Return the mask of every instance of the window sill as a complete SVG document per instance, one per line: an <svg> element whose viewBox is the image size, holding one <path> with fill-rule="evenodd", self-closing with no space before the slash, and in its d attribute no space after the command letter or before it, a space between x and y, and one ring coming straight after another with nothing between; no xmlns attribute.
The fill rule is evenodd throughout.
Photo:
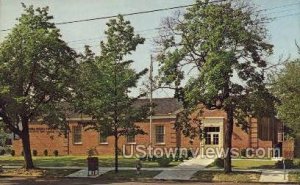
<svg viewBox="0 0 300 185"><path fill-rule="evenodd" d="M108 142L101 142L103 143L98 143L101 145L108 145Z"/></svg>
<svg viewBox="0 0 300 185"><path fill-rule="evenodd" d="M136 142L128 142L125 144L130 145L136 145Z"/></svg>
<svg viewBox="0 0 300 185"><path fill-rule="evenodd" d="M77 142L79 143L72 143L75 145L82 145L84 143L81 142Z"/></svg>
<svg viewBox="0 0 300 185"><path fill-rule="evenodd" d="M160 146L165 145L167 144L164 143L155 143L155 145L162 145Z"/></svg>

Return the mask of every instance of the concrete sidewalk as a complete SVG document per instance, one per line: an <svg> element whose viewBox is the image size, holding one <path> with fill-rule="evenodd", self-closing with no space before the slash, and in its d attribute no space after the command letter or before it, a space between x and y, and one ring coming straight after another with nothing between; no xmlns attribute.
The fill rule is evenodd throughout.
<svg viewBox="0 0 300 185"><path fill-rule="evenodd" d="M279 169L277 170L266 170L262 171L262 174L261 174L259 182L266 182L271 183L269 182L283 183L288 182L288 171L284 172L284 170L279 170Z"/></svg>
<svg viewBox="0 0 300 185"><path fill-rule="evenodd" d="M171 170L165 170L156 176L155 175L154 179L163 180L188 180L198 171L204 169L207 165L211 164L214 160L215 159L209 159L197 157L186 161L175 167L169 169L173 169Z"/></svg>

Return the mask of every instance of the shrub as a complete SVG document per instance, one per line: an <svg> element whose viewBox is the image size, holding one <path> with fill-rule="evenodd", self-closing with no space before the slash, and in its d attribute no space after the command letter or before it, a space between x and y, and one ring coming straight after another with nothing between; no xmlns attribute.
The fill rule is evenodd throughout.
<svg viewBox="0 0 300 185"><path fill-rule="evenodd" d="M252 156L253 155L253 151L251 150L248 151L248 156Z"/></svg>
<svg viewBox="0 0 300 185"><path fill-rule="evenodd" d="M48 150L46 148L43 153L45 155L43 156L48 156Z"/></svg>
<svg viewBox="0 0 300 185"><path fill-rule="evenodd" d="M246 154L247 150L246 149L242 149L241 151L241 155L242 157L246 157Z"/></svg>
<svg viewBox="0 0 300 185"><path fill-rule="evenodd" d="M285 161L285 165L286 169L290 169L294 167L294 165L293 160L286 159ZM283 161L279 161L275 163L275 167L279 169L283 169L284 168L283 163Z"/></svg>
<svg viewBox="0 0 300 185"><path fill-rule="evenodd" d="M56 156L57 157L59 153L58 150L54 150L53 152L54 156Z"/></svg>
<svg viewBox="0 0 300 185"><path fill-rule="evenodd" d="M179 159L180 162L183 162L184 160L183 156L182 158L181 156Z"/></svg>
<svg viewBox="0 0 300 185"><path fill-rule="evenodd" d="M11 148L7 148L5 152L7 154L11 154Z"/></svg>
<svg viewBox="0 0 300 185"><path fill-rule="evenodd" d="M143 157L138 158L142 161L146 161L147 159L147 155L146 155Z"/></svg>
<svg viewBox="0 0 300 185"><path fill-rule="evenodd" d="M15 150L11 150L11 154L10 152L11 156L15 156Z"/></svg>
<svg viewBox="0 0 300 185"><path fill-rule="evenodd" d="M93 148L89 148L87 151L87 153L88 157L92 157L96 155L97 152L95 147L91 147Z"/></svg>
<svg viewBox="0 0 300 185"><path fill-rule="evenodd" d="M221 168L224 168L224 159L222 158L216 158L213 163L213 167L214 166Z"/></svg>
<svg viewBox="0 0 300 185"><path fill-rule="evenodd" d="M0 150L0 155L4 155L5 154L5 150L3 149Z"/></svg>
<svg viewBox="0 0 300 185"><path fill-rule="evenodd" d="M153 154L152 161L156 161L157 159L158 158L154 155Z"/></svg>
<svg viewBox="0 0 300 185"><path fill-rule="evenodd" d="M187 157L190 158L194 157L193 156L193 154L190 148L187 153Z"/></svg>
<svg viewBox="0 0 300 185"><path fill-rule="evenodd" d="M160 167L168 167L172 160L171 159L166 157L167 156L164 156L160 158L157 158L157 161Z"/></svg>
<svg viewBox="0 0 300 185"><path fill-rule="evenodd" d="M37 150L33 150L32 154L34 155L32 156L37 156L38 153Z"/></svg>
<svg viewBox="0 0 300 185"><path fill-rule="evenodd" d="M294 159L294 163L293 161L294 165L295 168L300 168L300 159Z"/></svg>

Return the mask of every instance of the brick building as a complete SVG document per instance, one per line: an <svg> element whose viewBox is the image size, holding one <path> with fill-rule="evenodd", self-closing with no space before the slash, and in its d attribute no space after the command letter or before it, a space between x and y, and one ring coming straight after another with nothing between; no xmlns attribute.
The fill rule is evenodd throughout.
<svg viewBox="0 0 300 185"><path fill-rule="evenodd" d="M142 122L136 123L148 134L144 135L138 135L134 137L121 137L118 145L128 151L131 146L142 145L148 146L151 142L153 147L157 147L174 148L178 147L193 148L223 148L226 119L226 113L220 110L204 110L201 120L203 129L205 132L203 139L194 139L192 143L189 138L185 137L174 129L174 125L176 114L181 108L181 104L174 98L159 98L153 100L155 105L153 120L151 125L151 138L150 136L150 127L149 120ZM114 150L114 137L102 137L98 132L91 130L85 130L84 123L92 120L88 117L74 114L68 115L68 122L71 129L67 134L60 134L57 130L49 129L47 126L37 122L30 124L30 132L31 150L37 150L38 155L43 155L43 150L48 150L49 154L52 154L54 150L58 150L59 155L86 155L88 149L95 147L98 154L101 155L113 154ZM250 128L247 132L235 125L234 128L232 142L232 147L240 149L251 148L271 148L282 141L281 124L276 118L264 118L260 119L250 118L248 120ZM13 148L16 152L16 155L20 155L22 151L22 142L17 138L13 140ZM146 102L149 100L140 100L140 103Z"/></svg>

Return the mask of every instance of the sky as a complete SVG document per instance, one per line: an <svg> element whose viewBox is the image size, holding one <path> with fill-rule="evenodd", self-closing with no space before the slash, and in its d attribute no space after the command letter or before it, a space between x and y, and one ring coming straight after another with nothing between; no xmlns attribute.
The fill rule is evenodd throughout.
<svg viewBox="0 0 300 185"><path fill-rule="evenodd" d="M21 5L21 1L27 5L32 5L39 7L49 6L49 13L54 16L53 22L57 23L61 22L115 15L170 7L193 4L194 0L100 0L24 0L20 1L16 0L0 0L0 30L10 29L17 23L16 18L20 16L23 10ZM273 63L277 63L279 59L294 58L299 57L295 43L296 39L300 44L300 0L249 0L259 9L266 9L265 13L268 17L275 18L272 22L268 23L267 28L269 31L269 42L274 45L274 54L268 58L268 62ZM172 15L175 10L169 10L145 14L135 15L124 17L131 22L137 32L146 39L145 44L138 47L136 52L130 57L135 60L133 67L139 71L150 66L150 56L153 52L154 48L153 38L158 35L157 30L153 29L159 27L164 17ZM56 26L60 28L63 39L73 48L79 52L83 51L84 45L90 45L95 53L99 53L100 49L99 45L100 41L104 39L104 31L106 27L105 23L109 20L101 20L61 25ZM160 90L153 93L154 97L172 97L174 93L164 90ZM5 37L10 31L0 31L0 43ZM154 66L154 74L156 74L158 68L156 63Z"/></svg>

